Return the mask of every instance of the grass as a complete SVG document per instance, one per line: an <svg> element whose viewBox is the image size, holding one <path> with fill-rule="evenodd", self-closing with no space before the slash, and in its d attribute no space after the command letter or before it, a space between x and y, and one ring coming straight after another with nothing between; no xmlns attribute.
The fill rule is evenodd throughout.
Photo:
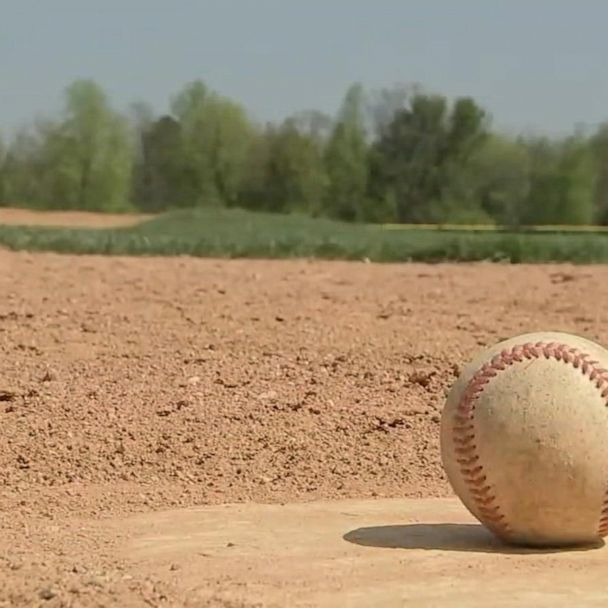
<svg viewBox="0 0 608 608"><path fill-rule="evenodd" d="M81 254L132 255L180 255L241 258L246 257L273 258L305 257L331 259L369 260L376 262L424 261L428 262L489 260L515 263L532 262L556 262L595 263L608 262L608 233L590 231L566 233L558 227L549 231L533 231L516 233L498 230L475 231L465 228L452 227L448 230L438 230L433 227L411 228L400 230L373 225L355 225L322 219L222 209L173 211L131 227L107 229L95 229L0 225L0 245L13 250L46 251Z"/></svg>
<svg viewBox="0 0 608 608"><path fill-rule="evenodd" d="M473 232L509 232L508 228L495 225L473 224L469 225L459 224L382 224L383 228L390 230L424 230L462 232L462 231ZM530 226L520 229L520 232L533 233L559 233L561 234L608 233L608 226L592 225L542 225L538 226Z"/></svg>

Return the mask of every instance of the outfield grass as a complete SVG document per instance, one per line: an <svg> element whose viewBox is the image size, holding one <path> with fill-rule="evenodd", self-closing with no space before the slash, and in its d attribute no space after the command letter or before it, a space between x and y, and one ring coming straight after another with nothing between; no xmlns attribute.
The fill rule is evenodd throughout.
<svg viewBox="0 0 608 608"><path fill-rule="evenodd" d="M0 245L15 250L52 251L61 253L123 255L181 255L223 257L251 257L274 258L303 257L331 259L367 259L378 262L425 261L460 261L555 262L595 263L608 262L608 234L601 232L564 233L560 228L547 232L472 231L467 229L438 230L430 227L402 230L370 225L356 225L313 218L247 212L240 210L214 210L185 210L168 213L133 227L106 229L67 228L0 225Z"/></svg>

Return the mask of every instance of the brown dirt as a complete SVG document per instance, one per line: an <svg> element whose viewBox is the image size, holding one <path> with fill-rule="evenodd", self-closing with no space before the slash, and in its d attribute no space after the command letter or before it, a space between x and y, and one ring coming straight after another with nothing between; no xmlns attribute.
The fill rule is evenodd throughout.
<svg viewBox="0 0 608 608"><path fill-rule="evenodd" d="M449 496L438 455L438 424L444 393L464 363L479 348L513 334L541 329L575 332L607 343L608 267L461 265L384 265L296 261L230 261L80 257L0 252L0 346L2 353L0 404L4 440L0 445L0 606L185 606L185 592L162 577L138 568L119 549L131 532L128 518L160 510L234 502L297 502L327 499ZM249 605L221 601L223 606Z"/></svg>
<svg viewBox="0 0 608 608"><path fill-rule="evenodd" d="M34 225L64 227L103 228L112 228L133 226L153 216L143 214L112 214L75 211L42 211L17 208L0 207L0 225Z"/></svg>

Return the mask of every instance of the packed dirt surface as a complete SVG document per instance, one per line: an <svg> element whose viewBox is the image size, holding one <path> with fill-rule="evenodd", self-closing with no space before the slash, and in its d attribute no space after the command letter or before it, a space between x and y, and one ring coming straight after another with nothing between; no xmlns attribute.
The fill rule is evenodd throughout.
<svg viewBox="0 0 608 608"><path fill-rule="evenodd" d="M106 228L125 227L137 224L153 216L139 214L114 214L73 211L45 211L0 207L0 225L32 225L83 228Z"/></svg>
<svg viewBox="0 0 608 608"><path fill-rule="evenodd" d="M128 519L133 535L121 551L139 571L153 574L185 590L184 602L192 606L289 606L369 608L445 608L530 607L539 608L606 607L608 592L602 583L608 557L606 545L579 547L572 550L527 550L503 545L469 515L456 499L378 499L366 500L321 501L283 505L240 504L147 514ZM119 533L127 522L120 521ZM289 567L275 567L278 561Z"/></svg>
<svg viewBox="0 0 608 608"><path fill-rule="evenodd" d="M438 429L445 392L468 359L483 346L518 333L543 329L575 332L608 344L608 267L472 265L385 265L300 261L221 261L180 258L129 259L0 252L0 346L2 353L0 408L4 441L0 442L0 606L270 606L254 580L235 579L240 599L211 598L216 590L230 588L232 561L211 567L215 577L204 579L210 597L193 601L181 578L141 567L126 549L138 529L131 519L160 511L235 503L304 503L321 500L451 497L440 463ZM366 524L352 518L352 529ZM290 568L281 561L272 567Z"/></svg>

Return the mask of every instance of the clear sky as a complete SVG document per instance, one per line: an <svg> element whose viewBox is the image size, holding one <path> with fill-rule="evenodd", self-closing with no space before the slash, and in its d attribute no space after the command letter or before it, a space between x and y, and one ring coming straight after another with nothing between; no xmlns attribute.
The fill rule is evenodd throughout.
<svg viewBox="0 0 608 608"><path fill-rule="evenodd" d="M54 113L60 107L63 88L76 78L91 77L104 87L117 107L125 110L131 101L146 100L158 111L166 110L169 98L186 83L199 77L215 90L241 101L257 119L280 119L296 111L312 108L335 112L348 85L359 80L367 89L411 81L449 96L471 94L491 112L496 127L567 133L578 123L593 125L608 119L608 0L87 0L0 0L0 130L9 131L37 115Z"/></svg>

